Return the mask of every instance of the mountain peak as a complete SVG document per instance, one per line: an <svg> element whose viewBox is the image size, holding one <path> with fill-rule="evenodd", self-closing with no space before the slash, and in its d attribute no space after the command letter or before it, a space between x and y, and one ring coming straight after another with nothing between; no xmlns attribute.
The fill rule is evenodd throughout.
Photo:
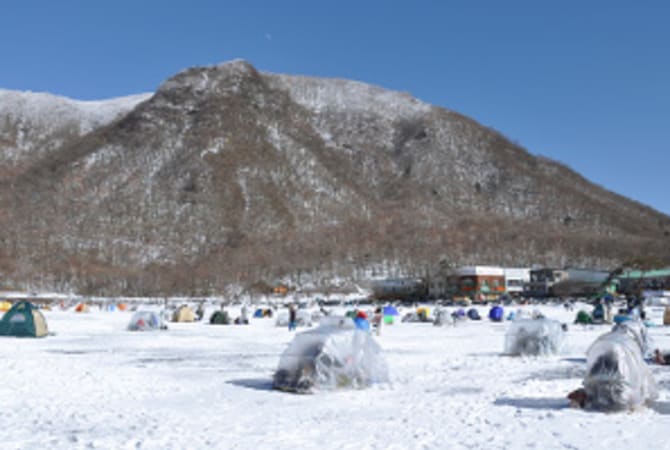
<svg viewBox="0 0 670 450"><path fill-rule="evenodd" d="M540 160L492 130L462 116L432 106L407 95L356 81L260 73L247 61L239 60L184 70L164 82L154 96L116 122L84 135L67 126L56 134L49 126L58 122L50 115L43 130L30 121L0 120L0 151L19 142L26 146L30 167L0 166L0 227L0 275L19 284L52 278L96 293L196 293L234 283L247 283L310 271L340 275L363 276L369 268L394 266L404 273L422 274L446 253L452 264L471 264L483 261L510 266L534 264L611 267L638 253L669 258L670 218L588 182L565 167Z"/></svg>

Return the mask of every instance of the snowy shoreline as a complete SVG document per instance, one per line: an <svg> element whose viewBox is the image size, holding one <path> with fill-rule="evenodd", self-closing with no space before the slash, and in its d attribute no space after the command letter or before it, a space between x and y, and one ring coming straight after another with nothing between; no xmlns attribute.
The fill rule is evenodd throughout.
<svg viewBox="0 0 670 450"><path fill-rule="evenodd" d="M377 340L385 352L392 381L369 389L320 392L314 395L294 395L271 390L273 371L293 335L270 319L252 319L250 326L212 326L205 323L170 323L166 332L131 333L124 330L133 313L96 311L86 314L57 310L45 312L50 331L56 334L43 339L5 339L0 352L0 363L5 379L0 391L4 410L2 421L5 437L2 447L28 449L61 448L131 448L154 449L215 448L368 448L372 449L457 448L665 448L666 427L670 424L670 368L652 366L661 396L654 406L630 413L602 414L568 408L567 393L582 384L585 349L609 326L570 326L565 352L556 357L520 358L502 356L505 332L510 323L468 322L443 328L419 323L387 325ZM539 306L548 317L571 323L575 314L557 306ZM670 335L664 327L649 329L655 346L670 349Z"/></svg>

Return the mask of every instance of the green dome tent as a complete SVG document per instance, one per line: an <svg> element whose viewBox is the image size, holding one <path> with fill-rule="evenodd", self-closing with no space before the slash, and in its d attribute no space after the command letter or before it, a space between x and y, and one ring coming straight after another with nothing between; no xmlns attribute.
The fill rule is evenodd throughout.
<svg viewBox="0 0 670 450"><path fill-rule="evenodd" d="M31 337L43 337L47 335L48 331L46 321L43 315L35 306L25 300L17 303L8 311L4 315L0 323L0 336Z"/></svg>
<svg viewBox="0 0 670 450"><path fill-rule="evenodd" d="M210 320L210 324L229 325L231 321L230 320L228 313L225 311L216 311L211 315Z"/></svg>
<svg viewBox="0 0 670 450"><path fill-rule="evenodd" d="M580 310L577 314L574 324L592 324L593 320L590 314L584 310Z"/></svg>

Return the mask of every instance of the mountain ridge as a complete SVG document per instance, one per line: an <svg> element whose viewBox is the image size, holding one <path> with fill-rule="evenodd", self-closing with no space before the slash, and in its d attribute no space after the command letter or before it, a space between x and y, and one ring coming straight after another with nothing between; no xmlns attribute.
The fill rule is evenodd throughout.
<svg viewBox="0 0 670 450"><path fill-rule="evenodd" d="M498 133L458 113L422 102L408 95L353 81L260 73L248 62L237 62L187 69L164 81L155 93L87 133L73 137L31 159L29 164L5 179L0 200L0 271L16 283L37 283L34 273L49 274L47 284L60 284L91 292L122 293L210 292L231 284L247 285L308 272L325 282L332 277L362 278L386 265L399 273L424 274L444 258L454 264L480 262L515 265L571 263L609 268L641 254L668 259L670 217L594 184L562 164L534 156ZM35 218L37 211L50 220Z"/></svg>

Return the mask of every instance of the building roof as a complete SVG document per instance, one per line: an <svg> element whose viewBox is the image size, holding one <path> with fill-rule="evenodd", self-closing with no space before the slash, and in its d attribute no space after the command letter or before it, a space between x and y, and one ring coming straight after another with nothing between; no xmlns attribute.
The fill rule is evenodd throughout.
<svg viewBox="0 0 670 450"><path fill-rule="evenodd" d="M657 269L644 271L636 270L629 271L625 270L622 273L618 278L624 279L629 278L657 278L670 277L670 267L662 269Z"/></svg>

